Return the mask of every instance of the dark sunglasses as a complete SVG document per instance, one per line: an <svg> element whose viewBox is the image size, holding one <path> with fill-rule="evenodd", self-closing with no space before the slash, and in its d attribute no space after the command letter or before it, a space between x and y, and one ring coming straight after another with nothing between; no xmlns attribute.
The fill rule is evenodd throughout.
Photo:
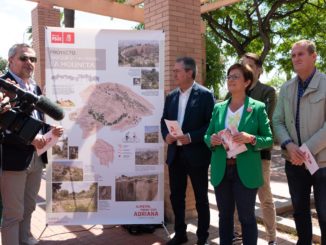
<svg viewBox="0 0 326 245"><path fill-rule="evenodd" d="M37 57L22 56L19 57L20 61L25 62L29 60L31 63L36 63L37 61Z"/></svg>

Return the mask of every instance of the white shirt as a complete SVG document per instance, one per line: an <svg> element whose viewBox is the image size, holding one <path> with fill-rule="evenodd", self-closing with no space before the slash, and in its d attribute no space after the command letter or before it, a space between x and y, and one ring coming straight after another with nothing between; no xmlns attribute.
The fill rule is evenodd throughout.
<svg viewBox="0 0 326 245"><path fill-rule="evenodd" d="M242 115L244 107L244 105L242 105L239 109L234 112L228 107L225 123L225 128L229 128L233 126L234 128L238 128Z"/></svg>
<svg viewBox="0 0 326 245"><path fill-rule="evenodd" d="M36 86L37 86L35 81L31 79L29 79L29 83L28 84L26 83L19 77L9 70L10 73L14 78L19 85L19 87L26 91L28 91L34 94L36 94ZM33 110L32 113L32 117L38 119L40 119L38 112L35 110Z"/></svg>
<svg viewBox="0 0 326 245"><path fill-rule="evenodd" d="M178 115L177 120L180 126L181 128L184 120L185 112L188 100L190 96L191 91L194 84L193 82L193 85L185 91L183 93L180 88L179 91L179 98L178 111Z"/></svg>

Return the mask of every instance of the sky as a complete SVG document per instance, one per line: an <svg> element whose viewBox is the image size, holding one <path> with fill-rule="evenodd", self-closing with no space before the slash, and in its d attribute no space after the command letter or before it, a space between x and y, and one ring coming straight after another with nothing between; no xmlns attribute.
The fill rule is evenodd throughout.
<svg viewBox="0 0 326 245"><path fill-rule="evenodd" d="M31 22L31 12L37 5L37 3L25 0L1 0L0 17L0 28L1 32L0 45L0 57L7 59L8 55L8 51L11 46L16 43L20 43L25 42L31 44L26 33L27 28L32 25ZM110 29L118 29L125 30L132 29L139 23L119 19L96 15L78 11L76 11L75 16L75 27L78 28Z"/></svg>

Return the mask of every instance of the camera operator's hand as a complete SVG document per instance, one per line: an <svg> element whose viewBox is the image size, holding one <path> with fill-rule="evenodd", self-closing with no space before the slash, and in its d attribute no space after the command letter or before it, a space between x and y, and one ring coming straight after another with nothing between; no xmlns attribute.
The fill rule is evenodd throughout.
<svg viewBox="0 0 326 245"><path fill-rule="evenodd" d="M63 135L63 131L64 131L62 126L60 126L54 125L56 126L52 126L53 130L52 132L53 134L54 135L58 137L61 137L62 133Z"/></svg>
<svg viewBox="0 0 326 245"><path fill-rule="evenodd" d="M10 102L10 98L4 95L4 93L0 92L0 113L2 113L6 112L11 109L11 106L9 102Z"/></svg>
<svg viewBox="0 0 326 245"><path fill-rule="evenodd" d="M1 88L0 90L7 98L8 96L10 100L12 100L16 98L18 96L13 92L11 92L7 90ZM16 87L20 87L19 86L16 82L11 80L11 79L8 78L5 80L12 84L16 86Z"/></svg>
<svg viewBox="0 0 326 245"><path fill-rule="evenodd" d="M34 139L31 144L36 148L39 149L43 148L47 142L46 143L46 139L42 136L44 135L38 134Z"/></svg>

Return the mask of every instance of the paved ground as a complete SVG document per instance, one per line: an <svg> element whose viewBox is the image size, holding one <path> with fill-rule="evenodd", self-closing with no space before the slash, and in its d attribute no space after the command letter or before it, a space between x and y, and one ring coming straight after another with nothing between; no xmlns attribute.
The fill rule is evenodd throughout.
<svg viewBox="0 0 326 245"><path fill-rule="evenodd" d="M153 234L130 235L125 229L120 226L104 226L100 225L92 226L51 226L45 227L45 181L43 179L38 202L37 209L34 213L32 223L32 232L36 238L41 235L39 245L71 245L75 244L84 245L149 245L153 244L157 245L164 244L169 239L166 231L162 228L157 228ZM272 190L276 206L279 214L288 210L290 207L290 202L286 179L284 172L284 163L280 156L279 150L275 148L273 156L271 179ZM278 226L278 240L279 244L284 245L295 244L296 240L293 220L284 218L277 216ZM219 244L218 233L218 212L216 206L213 189L210 185L209 196L211 211L211 218L210 235L209 240L210 244ZM195 244L196 240L196 235L195 235L197 219L188 220L188 235L189 241L187 245ZM259 224L259 245L266 244L264 227ZM315 227L314 232L316 242L320 237L318 227ZM259 221L261 217L258 199L257 200L257 218ZM167 229L171 234L173 231L173 224L167 224Z"/></svg>

